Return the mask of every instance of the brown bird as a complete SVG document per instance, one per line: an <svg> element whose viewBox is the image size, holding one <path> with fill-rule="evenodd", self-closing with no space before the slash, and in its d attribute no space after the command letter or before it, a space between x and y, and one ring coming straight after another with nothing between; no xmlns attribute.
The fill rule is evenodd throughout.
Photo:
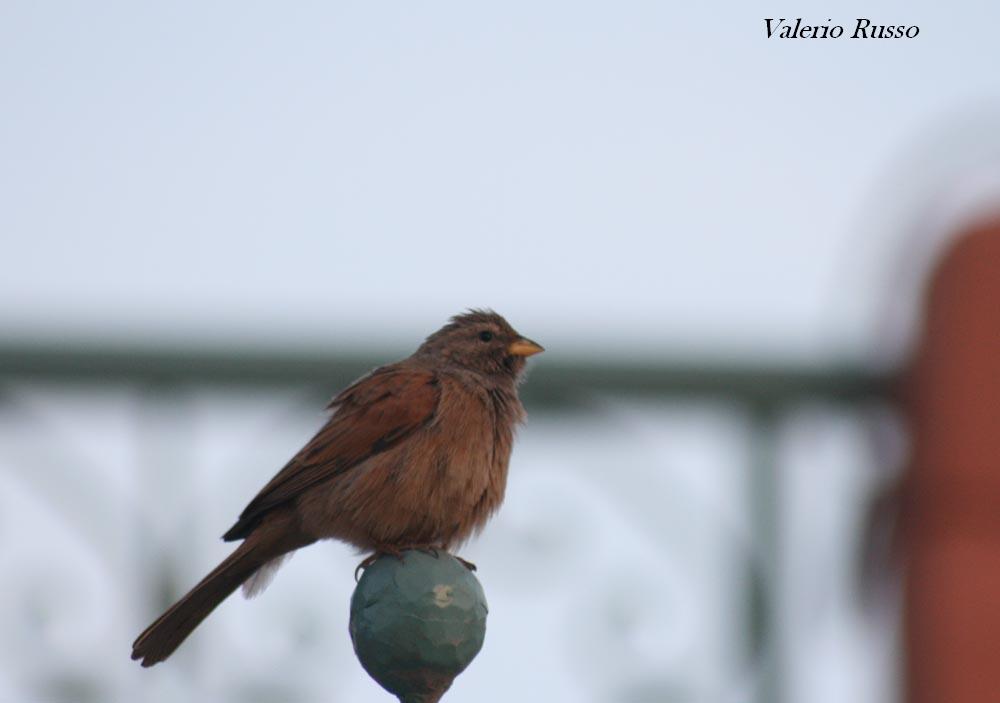
<svg viewBox="0 0 1000 703"><path fill-rule="evenodd" d="M503 500L515 427L526 418L516 390L528 357L544 349L518 334L498 313L474 310L458 316L430 337L407 359L376 369L338 394L327 407L333 411L323 427L254 498L222 538L227 541L243 540L234 552L154 622L134 641L132 657L148 667L167 658L212 610L242 584L248 596L263 588L286 554L321 539L337 538L364 552L397 554L405 548L451 549L479 531Z"/></svg>

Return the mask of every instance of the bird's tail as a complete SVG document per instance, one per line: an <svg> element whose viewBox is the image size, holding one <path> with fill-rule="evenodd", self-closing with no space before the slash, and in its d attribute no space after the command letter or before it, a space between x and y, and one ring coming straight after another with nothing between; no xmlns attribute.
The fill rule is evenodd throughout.
<svg viewBox="0 0 1000 703"><path fill-rule="evenodd" d="M132 660L141 660L142 667L148 667L168 658L187 637L218 605L259 569L271 561L313 540L292 539L282 530L269 530L263 525L242 543L221 563L190 591L149 626L133 643Z"/></svg>

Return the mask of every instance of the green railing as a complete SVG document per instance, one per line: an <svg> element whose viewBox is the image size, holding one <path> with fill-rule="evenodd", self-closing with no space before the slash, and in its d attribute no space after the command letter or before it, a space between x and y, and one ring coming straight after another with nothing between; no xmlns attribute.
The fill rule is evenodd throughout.
<svg viewBox="0 0 1000 703"><path fill-rule="evenodd" d="M856 366L822 367L693 362L683 359L618 361L578 360L549 355L531 371L531 383L522 391L526 401L541 407L571 408L578 400L593 392L677 399L702 398L729 400L753 407L773 409L811 398L853 403L889 395L891 378ZM0 344L0 379L41 379L45 380L246 385L298 385L316 388L317 392L329 393L381 362L387 363L402 356L407 352L388 353L384 350L330 354L243 349L233 350L174 348L79 346L69 350L46 344Z"/></svg>

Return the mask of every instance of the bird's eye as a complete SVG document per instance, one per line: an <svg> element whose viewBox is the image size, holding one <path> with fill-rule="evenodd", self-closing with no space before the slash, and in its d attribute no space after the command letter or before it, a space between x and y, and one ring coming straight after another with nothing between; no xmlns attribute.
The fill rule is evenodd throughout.
<svg viewBox="0 0 1000 703"><path fill-rule="evenodd" d="M480 340L484 342L490 342L493 338L493 332L486 330L483 331L478 334Z"/></svg>

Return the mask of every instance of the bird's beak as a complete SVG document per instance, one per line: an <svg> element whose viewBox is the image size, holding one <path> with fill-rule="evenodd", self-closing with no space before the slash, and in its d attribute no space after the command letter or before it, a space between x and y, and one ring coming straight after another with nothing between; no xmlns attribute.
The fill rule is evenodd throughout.
<svg viewBox="0 0 1000 703"><path fill-rule="evenodd" d="M526 338L521 338L511 343L507 350L510 355L528 357L544 351L544 348L538 344Z"/></svg>

